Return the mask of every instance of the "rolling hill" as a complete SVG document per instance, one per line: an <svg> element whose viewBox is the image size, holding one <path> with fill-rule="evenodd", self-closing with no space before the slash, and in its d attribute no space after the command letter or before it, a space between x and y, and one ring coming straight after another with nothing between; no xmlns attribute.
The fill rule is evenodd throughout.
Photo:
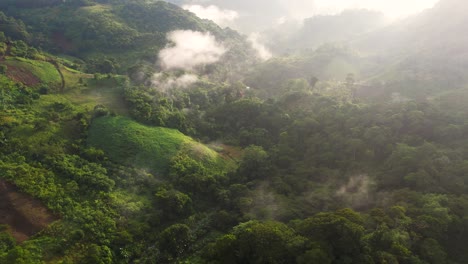
<svg viewBox="0 0 468 264"><path fill-rule="evenodd" d="M381 63L381 73L370 80L377 82L385 83L387 93L396 92L408 97L423 100L445 91L467 88L468 82L464 69L468 66L468 37L466 37L466 30L468 5L464 1L454 0L441 0L432 8L426 10L420 14L394 24L385 28L371 33L357 40L353 44L356 48L379 59Z"/></svg>
<svg viewBox="0 0 468 264"><path fill-rule="evenodd" d="M176 130L159 127L150 127L142 125L130 119L122 117L102 117L93 120L89 132L88 143L89 145L103 150L110 159L116 162L142 168L146 168L159 173L166 173L171 159L178 154L184 153L208 166L222 168L226 162L217 152L198 142Z"/></svg>
<svg viewBox="0 0 468 264"><path fill-rule="evenodd" d="M384 28L373 28L382 21L380 15L366 11L348 11L336 16L323 16L307 19L294 44L303 49L259 63L245 37L229 28L223 29L165 1L144 0L2 0L0 7L0 263L19 264L236 263L275 264L344 263L461 264L467 261L468 225L468 88L465 25L466 4L458 0L443 0L431 10ZM208 52L208 62L172 68L158 62L161 52L169 57L192 52L194 47ZM181 63L199 60L197 56L182 56ZM196 44L190 36L207 40Z"/></svg>
<svg viewBox="0 0 468 264"><path fill-rule="evenodd" d="M210 32L218 40L226 44L232 52L226 54L223 65L239 64L255 59L254 51L247 42L246 38L235 31L221 28L211 21L202 19L176 5L163 1L44 1L40 2L24 0L19 2L13 1L0 2L0 7L5 14L11 18L5 18L8 31L11 35L16 34L29 44L41 48L50 52L70 55L90 62L95 61L98 66L87 69L91 72L95 69L101 70L100 63L108 59L112 62L114 70L120 73L126 73L127 69L134 65L144 63L157 69L158 52L168 44L167 33L177 30L189 30L199 32ZM19 33L12 29L20 28ZM103 72L108 73L109 69Z"/></svg>

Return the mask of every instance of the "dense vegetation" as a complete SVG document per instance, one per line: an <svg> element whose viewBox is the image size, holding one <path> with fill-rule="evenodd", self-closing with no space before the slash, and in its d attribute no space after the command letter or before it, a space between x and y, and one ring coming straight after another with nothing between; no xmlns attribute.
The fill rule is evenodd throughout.
<svg viewBox="0 0 468 264"><path fill-rule="evenodd" d="M50 52L75 56L74 67L93 73L125 73L133 66L150 65L153 72L157 58L158 51L167 45L166 33L175 30L207 31L229 44L231 51L225 56L230 58L230 62L221 61L219 67L214 66L211 72L216 70L237 73L239 65L247 65L252 59L252 50L245 39L238 32L228 29L222 29L211 21L198 19L194 14L185 11L175 5L162 1L149 2L144 0L130 1L89 1L85 0L63 1L47 0L40 2L32 0L22 1L1 1L0 6L0 29L9 37L20 40L34 46ZM87 61L84 66L77 58Z"/></svg>
<svg viewBox="0 0 468 264"><path fill-rule="evenodd" d="M381 72L374 60L366 60L349 48L338 45L327 45L300 55L290 55L258 64L233 82L240 65L251 65L254 61L243 48L245 38L230 29L222 29L175 6L161 1L87 1L2 1L0 16L0 184L6 181L43 203L59 220L20 244L11 235L11 226L0 225L0 263L78 263L87 264L128 263L376 263L443 264L467 263L468 223L468 112L468 91L464 89L425 89L405 83L382 89L377 83L386 78L399 82L389 71L399 72L391 67ZM163 89L147 82L159 67L153 65L157 52L166 45L165 33L177 29L209 31L232 45L230 53L214 66L202 69L201 77L188 88ZM398 92L409 97L398 98L390 92ZM370 98L365 89L378 90ZM183 70L166 74L182 76ZM366 85L357 79L370 79Z"/></svg>

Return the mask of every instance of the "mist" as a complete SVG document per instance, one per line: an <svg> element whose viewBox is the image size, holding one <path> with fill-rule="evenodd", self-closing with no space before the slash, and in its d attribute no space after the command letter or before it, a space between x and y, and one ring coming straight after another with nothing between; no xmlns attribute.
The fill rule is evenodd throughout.
<svg viewBox="0 0 468 264"><path fill-rule="evenodd" d="M156 73L152 76L151 81L151 85L158 90L164 92L166 92L172 89L177 88L186 88L195 83L199 80L198 76L194 74L189 74L187 73L180 76L172 76L168 74L162 73Z"/></svg>
<svg viewBox="0 0 468 264"><path fill-rule="evenodd" d="M218 42L214 36L209 33L205 33L187 30L179 30L168 33L167 38L171 43L164 49L159 52L159 63L164 70L182 69L183 70L192 70L199 66L207 65L218 62L227 50L222 44Z"/></svg>
<svg viewBox="0 0 468 264"><path fill-rule="evenodd" d="M0 264L45 262L70 263L380 263L468 263L468 175L468 0L358 0L0 0L0 192L0 227Z"/></svg>
<svg viewBox="0 0 468 264"><path fill-rule="evenodd" d="M228 25L245 33L249 33L261 31L274 27L279 23L292 20L301 20L318 15L331 15L338 14L347 9L367 9L384 13L388 18L393 20L406 17L410 15L418 13L427 8L433 7L437 0L395 0L393 1L383 0L276 0L272 1L262 0L251 1L243 0L234 1L222 0L172 0L172 2L185 6L185 8L204 18L210 19L222 26Z"/></svg>
<svg viewBox="0 0 468 264"><path fill-rule="evenodd" d="M183 5L182 8L196 14L199 18L211 20L217 24L221 26L233 26L235 20L239 18L238 12L232 10L224 9L220 9L219 7L212 5L208 6L196 5Z"/></svg>
<svg viewBox="0 0 468 264"><path fill-rule="evenodd" d="M357 175L350 178L347 183L339 187L336 192L336 196L341 199L349 206L356 209L364 208L369 205L372 201L369 200L371 193L371 186L374 184L371 178L365 174Z"/></svg>
<svg viewBox="0 0 468 264"><path fill-rule="evenodd" d="M261 37L262 36L258 33L251 33L248 38L248 40L250 43L252 47L256 52L259 59L264 61L269 59L272 58L273 55L263 43Z"/></svg>

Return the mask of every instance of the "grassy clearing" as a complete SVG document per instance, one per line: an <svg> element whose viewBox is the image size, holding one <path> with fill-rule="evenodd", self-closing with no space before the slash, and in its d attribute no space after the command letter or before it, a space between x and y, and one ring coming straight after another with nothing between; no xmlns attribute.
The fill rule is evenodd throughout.
<svg viewBox="0 0 468 264"><path fill-rule="evenodd" d="M115 161L144 168L153 169L160 172L166 170L170 158L176 154L183 144L191 142L193 140L176 130L157 127L150 127L142 125L127 118L121 117L102 117L94 120L90 129L88 143L92 146L103 149L110 158Z"/></svg>
<svg viewBox="0 0 468 264"><path fill-rule="evenodd" d="M65 86L66 84L65 90L68 90L77 88L83 84L86 80L91 78L94 77L90 74L87 74L68 68L64 66L61 66L60 69L62 73L65 80Z"/></svg>
<svg viewBox="0 0 468 264"><path fill-rule="evenodd" d="M112 7L108 5L107 5L98 4L89 6L81 7L80 10L92 13L102 13L104 12L109 13L112 9Z"/></svg>
<svg viewBox="0 0 468 264"><path fill-rule="evenodd" d="M123 87L119 75L113 78L107 79L96 80L92 78L92 75L86 74L74 74L73 72L63 72L66 80L70 83L70 87L67 83L67 88L63 96L75 104L79 105L91 111L96 105L103 105L113 112L120 115L127 115L128 111L126 104L123 98ZM79 82L81 77L83 83Z"/></svg>
<svg viewBox="0 0 468 264"><path fill-rule="evenodd" d="M160 172L164 172L168 169L168 165L171 158L177 154L183 152L200 161L207 166L214 169L224 168L227 162L219 156L217 152L183 134L177 130L159 127L151 127L143 125L124 117L109 117L101 117L94 120L89 131L88 143L92 146L103 149L111 160L141 168L145 168Z"/></svg>

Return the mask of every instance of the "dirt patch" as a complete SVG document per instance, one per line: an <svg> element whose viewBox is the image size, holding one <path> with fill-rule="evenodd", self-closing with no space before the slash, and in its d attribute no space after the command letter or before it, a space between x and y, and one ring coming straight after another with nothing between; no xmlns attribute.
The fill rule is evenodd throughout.
<svg viewBox="0 0 468 264"><path fill-rule="evenodd" d="M39 84L40 83L40 79L33 75L32 73L25 69L10 65L7 65L7 76L11 79L17 82L23 83L27 86L35 86Z"/></svg>
<svg viewBox="0 0 468 264"><path fill-rule="evenodd" d="M228 160L230 159L236 161L236 162L240 160L242 156L242 149L233 146L217 143L212 143L208 144L208 146L218 152L223 158Z"/></svg>
<svg viewBox="0 0 468 264"><path fill-rule="evenodd" d="M9 230L14 238L20 243L26 240L33 235L37 233L45 228L54 221L58 219L39 201L30 196L20 192L15 186L7 182L0 180L0 224L4 224L9 226Z"/></svg>

